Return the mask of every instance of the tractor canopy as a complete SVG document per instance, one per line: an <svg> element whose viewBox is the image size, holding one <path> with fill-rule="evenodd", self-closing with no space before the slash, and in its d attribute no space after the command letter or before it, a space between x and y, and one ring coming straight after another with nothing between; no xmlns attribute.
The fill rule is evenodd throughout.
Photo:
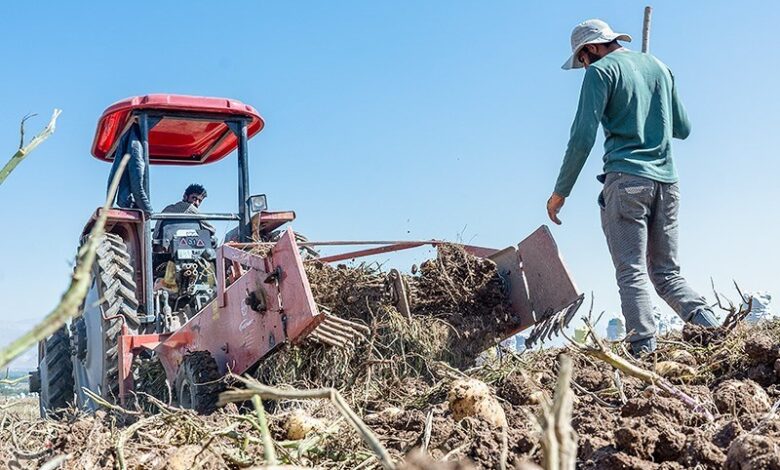
<svg viewBox="0 0 780 470"><path fill-rule="evenodd" d="M120 138L133 121L137 113L145 113L155 119L160 119L149 129L149 164L197 165L215 162L223 158L237 148L240 141L225 121L237 118L246 121L247 137L251 138L265 127L263 119L253 107L236 100L220 98L162 94L151 94L124 99L108 107L99 119L92 149L93 156L102 161L113 161L115 148Z"/></svg>

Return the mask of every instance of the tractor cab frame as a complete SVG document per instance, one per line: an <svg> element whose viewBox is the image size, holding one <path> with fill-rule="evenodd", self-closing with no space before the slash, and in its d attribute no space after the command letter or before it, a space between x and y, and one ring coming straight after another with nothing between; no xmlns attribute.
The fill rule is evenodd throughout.
<svg viewBox="0 0 780 470"><path fill-rule="evenodd" d="M145 191L150 195L149 168L153 165L197 166L219 161L237 149L238 177L238 211L234 213L145 213L139 209L115 208L110 210L108 220L109 230L124 232L127 239L137 239L135 252L145 259L135 266L143 266L142 272L136 273L141 289L143 323L154 323L161 313L155 311L153 255L160 241L153 238L153 224L180 221L234 221L238 223L237 237L230 241L241 242L259 241L263 236L295 218L294 211L266 212L267 203L265 194L250 195L249 173L248 140L263 129L264 121L254 108L235 100L177 95L148 95L119 101L107 108L99 120L92 148L93 155L99 160L111 162L115 159L119 142L132 125L138 125L145 163L147 169L143 183ZM87 235L98 215L98 209L82 234ZM252 216L257 216L254 235Z"/></svg>

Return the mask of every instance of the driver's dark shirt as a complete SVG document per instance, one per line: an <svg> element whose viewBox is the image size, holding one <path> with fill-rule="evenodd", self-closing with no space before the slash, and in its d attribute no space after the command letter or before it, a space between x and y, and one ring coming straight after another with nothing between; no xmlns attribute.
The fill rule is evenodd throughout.
<svg viewBox="0 0 780 470"><path fill-rule="evenodd" d="M197 207L190 203L182 200L176 203L168 205L163 209L162 213L186 213L199 214L200 212ZM215 235L216 231L213 225L206 221L202 220L199 222L202 229L209 230L211 235ZM153 238L155 239L159 239L161 235L160 231L161 229L161 221L157 221L155 226Z"/></svg>

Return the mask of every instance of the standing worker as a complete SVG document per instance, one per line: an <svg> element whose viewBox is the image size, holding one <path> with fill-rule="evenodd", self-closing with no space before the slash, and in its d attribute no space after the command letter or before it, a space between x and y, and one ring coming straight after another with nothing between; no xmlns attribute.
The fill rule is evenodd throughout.
<svg viewBox="0 0 780 470"><path fill-rule="evenodd" d="M108 179L108 186L109 190L114 177L125 155L130 154L125 170L120 178L117 190L116 202L118 207L129 208L138 208L148 213L153 212L146 186L145 181L148 170L144 157L143 146L141 142L140 131L137 123L133 123L118 143L114 156L114 161Z"/></svg>
<svg viewBox="0 0 780 470"><path fill-rule="evenodd" d="M548 215L554 223L561 224L558 216L594 144L599 123L603 126L605 135L604 171L597 179L605 185L599 197L602 226L615 268L623 312L633 355L654 351L656 347L653 305L648 284L648 275L660 297L685 321L708 327L717 326L714 314L703 297L692 289L681 275L677 259L678 239L678 214L680 198L677 173L672 158L672 138L686 139L690 132L690 124L675 87L674 78L668 67L650 54L635 52L622 47L617 41L632 41L629 35L615 33L605 21L591 19L577 25L571 33L572 56L563 64L562 69L586 68L577 111L563 163L552 195L547 203Z"/></svg>

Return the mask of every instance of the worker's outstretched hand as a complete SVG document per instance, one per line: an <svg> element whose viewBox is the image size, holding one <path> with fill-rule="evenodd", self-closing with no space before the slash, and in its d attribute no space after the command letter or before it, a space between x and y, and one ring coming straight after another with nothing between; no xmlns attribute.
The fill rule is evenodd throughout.
<svg viewBox="0 0 780 470"><path fill-rule="evenodd" d="M547 209L548 215L551 221L558 225L562 224L561 220L558 218L558 214L563 206L565 202L565 197L561 196L554 192L549 199L547 203Z"/></svg>

